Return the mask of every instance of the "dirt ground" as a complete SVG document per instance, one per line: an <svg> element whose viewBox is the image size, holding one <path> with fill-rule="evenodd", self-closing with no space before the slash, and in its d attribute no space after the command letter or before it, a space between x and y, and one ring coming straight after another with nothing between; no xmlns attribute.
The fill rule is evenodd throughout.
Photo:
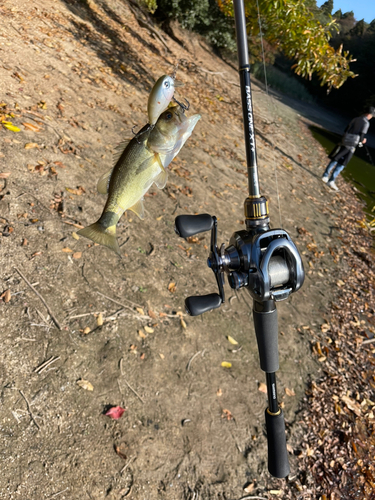
<svg viewBox="0 0 375 500"><path fill-rule="evenodd" d="M0 335L0 453L1 459L0 498L36 500L45 499L219 499L280 498L286 487L291 498L299 498L300 490L268 475L264 414L266 401L253 328L250 297L244 290L237 295L226 285L227 302L218 310L196 318L185 316L184 297L217 291L214 277L206 265L209 241L208 233L185 242L174 233L174 218L181 213L209 213L219 218L219 243L228 242L232 232L243 228L243 207L247 184L237 70L212 53L202 39L173 27L173 38L153 27L135 6L118 0L76 1L72 0L4 1L0 6L0 116L21 130L17 132L1 127L0 173L11 173L0 185L0 295ZM341 229L336 223L342 199L355 196L340 178L341 195L332 194L320 181L327 156L308 131L308 120L278 98L267 96L261 86L253 84L261 192L269 199L272 226L285 228L299 246L305 264L306 280L302 290L278 306L280 334L280 368L277 385L286 416L288 448L293 471L298 470L298 450L304 430L298 419L308 381L321 375L321 366L311 352L311 338L327 320L328 304L335 292L339 275L348 271L345 261L336 262L328 249L342 254ZM122 258L74 233L99 218L106 199L95 191L98 178L111 167L114 146L147 122L146 103L154 81L163 74L170 74L179 60L177 78L185 84L178 93L192 104L187 114L199 112L202 116L192 135L171 166L168 184L162 191L153 187L145 198L146 220L140 221L129 211L117 226ZM119 405L127 410L117 422L103 415L107 408ZM228 334L240 344L235 347L227 340ZM223 360L232 363L231 369L221 367Z"/></svg>

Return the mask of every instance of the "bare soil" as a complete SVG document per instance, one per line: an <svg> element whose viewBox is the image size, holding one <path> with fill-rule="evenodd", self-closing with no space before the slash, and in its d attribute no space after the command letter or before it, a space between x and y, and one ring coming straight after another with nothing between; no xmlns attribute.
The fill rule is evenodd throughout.
<svg viewBox="0 0 375 500"><path fill-rule="evenodd" d="M232 232L243 228L243 202L248 192L238 76L234 68L214 54L202 39L173 25L173 38L161 31L132 4L115 0L38 0L34 2L4 0L0 7L0 116L22 130L1 129L0 173L10 172L9 178L0 180L0 284L0 337L0 453L1 459L0 498L38 500L46 498L69 499L237 499L250 494L268 498L298 498L301 493L295 485L268 476L264 412L267 396L259 390L265 377L260 369L252 320L250 296L244 291L237 295L226 285L227 302L220 309L193 319L184 314L185 296L216 292L215 278L206 265L209 241L208 233L185 242L174 233L174 218L181 213L209 213L219 218L219 242L228 242ZM308 131L309 121L275 95L267 96L260 85L253 86L261 191L269 199L272 225L286 229L298 245L305 263L306 281L300 292L278 305L280 332L280 366L278 388L286 416L288 448L293 471L297 473L301 440L305 431L298 418L308 381L321 376L321 365L310 349L313 336L327 320L328 306L337 289L338 278L350 270L345 260L332 257L342 254L342 230L336 220L347 198L354 200L353 190L340 179L341 194L332 194L320 180L326 161L325 153ZM82 237L78 239L74 232L98 219L106 199L95 191L98 178L111 167L114 147L128 136L132 127L140 128L147 122L146 103L154 81L163 74L170 74L179 60L177 78L185 84L178 93L192 104L187 114L201 112L202 118L187 143L172 164L166 189L152 188L145 199L146 219L141 221L128 211L117 226L122 258ZM127 412L116 422L103 414L109 406L124 406ZM45 301L50 311L23 278L22 274ZM80 387L82 380L90 382L93 391ZM228 334L239 343L236 347L227 341ZM231 369L221 367L223 360L232 363Z"/></svg>

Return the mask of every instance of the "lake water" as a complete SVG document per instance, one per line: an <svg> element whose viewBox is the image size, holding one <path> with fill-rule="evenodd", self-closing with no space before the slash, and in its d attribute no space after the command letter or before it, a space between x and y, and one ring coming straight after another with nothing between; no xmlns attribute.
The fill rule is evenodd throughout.
<svg viewBox="0 0 375 500"><path fill-rule="evenodd" d="M367 147L357 148L352 158L342 173L343 177L350 182L356 187L358 197L365 202L366 206L365 212L369 221L373 220L375 216L375 149ZM319 127L311 126L310 129L315 139L317 139L329 154L340 140L341 136ZM329 160L327 157L327 165Z"/></svg>

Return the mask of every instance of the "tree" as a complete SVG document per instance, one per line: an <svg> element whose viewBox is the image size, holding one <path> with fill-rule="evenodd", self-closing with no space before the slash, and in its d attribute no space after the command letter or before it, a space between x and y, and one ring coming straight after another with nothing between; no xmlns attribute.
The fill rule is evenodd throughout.
<svg viewBox="0 0 375 500"><path fill-rule="evenodd" d="M333 0L328 0L322 4L320 8L321 11L326 15L331 16L334 4Z"/></svg>
<svg viewBox="0 0 375 500"><path fill-rule="evenodd" d="M262 23L262 34L269 48L267 55L272 55L272 51L281 51L290 59L295 60L294 70L297 74L311 79L313 73L319 77L322 85L327 85L328 91L332 88L339 88L347 79L356 76L349 68L352 57L340 47L334 49L329 43L333 31L338 31L338 24L327 16L328 22L319 20L323 15L316 5L316 0L252 0L244 0L251 53L262 56L260 48L260 30L258 20L257 3L259 7L259 13ZM232 0L158 0L158 7L154 15L162 22L172 18L178 19L182 26L195 30L204 35L217 47L229 48L235 51L235 44ZM326 8L332 10L331 4L333 0L328 0Z"/></svg>
<svg viewBox="0 0 375 500"><path fill-rule="evenodd" d="M352 58L347 52L343 52L342 45L335 50L329 43L332 29L338 31L337 23L331 19L325 26L315 18L311 9L307 8L303 0L259 0L259 14L262 21L262 31L265 38L269 43L282 52L290 59L297 60L292 69L299 75L311 79L313 72L317 75L322 85L328 85L328 90L341 87L348 78L357 76L348 68ZM250 36L259 36L259 29L257 4L252 0L245 0L245 9L248 22L248 32ZM228 15L233 15L233 9L231 0L218 0L220 8Z"/></svg>

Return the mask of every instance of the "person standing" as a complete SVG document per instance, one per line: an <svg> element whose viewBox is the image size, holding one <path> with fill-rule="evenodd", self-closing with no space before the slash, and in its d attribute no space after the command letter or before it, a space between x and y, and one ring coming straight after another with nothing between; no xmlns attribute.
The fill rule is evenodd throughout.
<svg viewBox="0 0 375 500"><path fill-rule="evenodd" d="M338 188L334 181L351 159L358 145L365 144L367 140L365 136L369 128L371 118L375 116L375 107L370 107L364 114L353 119L346 128L343 136L340 142L329 155L330 161L323 175L322 180L324 182L331 188L338 191Z"/></svg>

